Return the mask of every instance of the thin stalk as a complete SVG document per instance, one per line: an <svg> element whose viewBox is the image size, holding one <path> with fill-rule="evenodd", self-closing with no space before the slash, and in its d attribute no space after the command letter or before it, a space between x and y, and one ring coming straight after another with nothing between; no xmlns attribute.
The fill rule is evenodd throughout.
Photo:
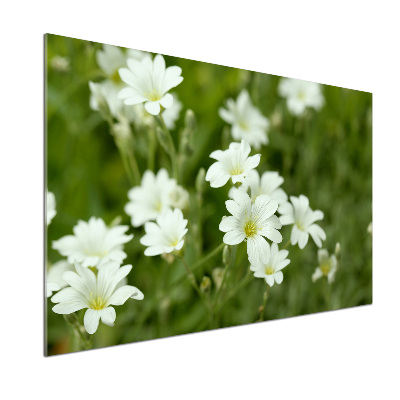
<svg viewBox="0 0 400 400"><path fill-rule="evenodd" d="M224 300L224 301L219 304L217 308L218 310L222 309L225 304L239 291L244 287L248 285L252 279L252 272L249 270L242 280L235 286Z"/></svg>
<svg viewBox="0 0 400 400"><path fill-rule="evenodd" d="M172 173L174 178L177 182L179 181L178 160L174 143L171 135L165 123L161 113L159 115L155 116L155 118L158 123L163 131L164 135L165 135L166 141L168 147L168 151L171 161Z"/></svg>
<svg viewBox="0 0 400 400"><path fill-rule="evenodd" d="M149 129L149 141L148 154L147 165L147 169L154 171L155 161L156 142L156 138L155 133L153 129Z"/></svg>
<svg viewBox="0 0 400 400"><path fill-rule="evenodd" d="M212 311L210 304L204 293L200 290L200 288L197 283L196 279L193 273L188 266L184 258L182 256L181 260L183 265L184 265L187 275L188 279L192 286L198 294L209 311Z"/></svg>
<svg viewBox="0 0 400 400"><path fill-rule="evenodd" d="M68 314L64 315L64 319L69 325L72 329L78 339L79 349L77 350L87 350L92 348L93 346L92 339L83 326L79 323L77 315L74 313L70 314Z"/></svg>
<svg viewBox="0 0 400 400"><path fill-rule="evenodd" d="M289 239L281 249L281 250L285 249L291 244L291 240Z"/></svg>
<svg viewBox="0 0 400 400"><path fill-rule="evenodd" d="M324 294L326 305L328 311L331 310L330 303L330 285L329 285L327 277L323 280L325 280L324 289Z"/></svg>
<svg viewBox="0 0 400 400"><path fill-rule="evenodd" d="M221 243L220 245L213 250L200 260L192 266L192 271L194 271L197 269L212 258L216 255L221 251L222 251L225 245L225 243Z"/></svg>
<svg viewBox="0 0 400 400"><path fill-rule="evenodd" d="M264 320L264 314L265 308L269 294L270 286L268 285L267 284L267 288L264 293L263 298L263 303L259 308L259 318L257 322L260 322Z"/></svg>

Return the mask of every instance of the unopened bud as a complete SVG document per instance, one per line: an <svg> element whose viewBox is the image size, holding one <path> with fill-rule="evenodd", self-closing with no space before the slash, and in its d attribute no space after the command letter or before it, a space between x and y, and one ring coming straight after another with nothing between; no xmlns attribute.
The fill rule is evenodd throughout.
<svg viewBox="0 0 400 400"><path fill-rule="evenodd" d="M270 118L270 122L272 127L277 128L281 125L282 121L282 115L281 111L277 110L273 112Z"/></svg>
<svg viewBox="0 0 400 400"><path fill-rule="evenodd" d="M168 264L172 264L175 258L171 253L163 253L162 255L161 253L161 258L165 260Z"/></svg>
<svg viewBox="0 0 400 400"><path fill-rule="evenodd" d="M183 210L187 208L189 204L189 194L182 186L178 185L171 191L169 196L171 201L171 205L175 208L179 208L179 209Z"/></svg>
<svg viewBox="0 0 400 400"><path fill-rule="evenodd" d="M212 277L215 285L218 290L222 284L223 280L224 273L224 269L219 267L216 267L212 272Z"/></svg>
<svg viewBox="0 0 400 400"><path fill-rule="evenodd" d="M224 265L229 264L230 260L230 249L228 245L226 245L223 250L222 257L223 263L226 264Z"/></svg>
<svg viewBox="0 0 400 400"><path fill-rule="evenodd" d="M131 135L131 131L130 126L128 121L123 121L125 122L121 122L113 124L113 132L117 139L121 142L125 142L130 139Z"/></svg>
<svg viewBox="0 0 400 400"><path fill-rule="evenodd" d="M50 64L52 68L58 72L65 72L69 71L70 67L70 62L68 58L67 57L63 57L59 55L55 55L50 61Z"/></svg>
<svg viewBox="0 0 400 400"><path fill-rule="evenodd" d="M114 227L121 224L122 220L122 217L118 215L118 216L114 218L111 222L109 226L112 227Z"/></svg>
<svg viewBox="0 0 400 400"><path fill-rule="evenodd" d="M92 109L100 112L104 119L108 121L112 118L109 106L105 96L104 95L100 84L89 81L89 86L91 93L90 105Z"/></svg>
<svg viewBox="0 0 400 400"><path fill-rule="evenodd" d="M341 256L341 247L339 242L336 243L335 252L335 256L337 260L339 260Z"/></svg>
<svg viewBox="0 0 400 400"><path fill-rule="evenodd" d="M192 135L195 130L196 130L197 126L196 120L194 112L190 109L189 108L186 112L185 117L185 125L191 132Z"/></svg>
<svg viewBox="0 0 400 400"><path fill-rule="evenodd" d="M208 293L210 291L212 282L211 283L211 279L207 276L204 276L200 284L200 290L204 293Z"/></svg>
<svg viewBox="0 0 400 400"><path fill-rule="evenodd" d="M204 168L200 168L197 175L195 183L196 190L200 193L202 193L204 189L205 181L205 177L206 173Z"/></svg>

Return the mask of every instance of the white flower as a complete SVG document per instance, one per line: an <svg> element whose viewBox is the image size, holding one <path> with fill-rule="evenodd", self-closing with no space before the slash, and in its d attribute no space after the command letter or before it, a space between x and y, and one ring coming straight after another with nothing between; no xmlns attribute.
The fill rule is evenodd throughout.
<svg viewBox="0 0 400 400"><path fill-rule="evenodd" d="M321 240L326 240L326 235L324 231L321 227L314 223L315 221L322 220L324 215L320 210L313 211L309 206L309 201L307 197L301 194L299 197L291 196L291 203L288 202L281 205L278 211L282 215L280 218L282 225L288 225L293 224L291 235L291 244L294 245L298 243L300 249L303 249L307 243L310 234L318 247L322 246Z"/></svg>
<svg viewBox="0 0 400 400"><path fill-rule="evenodd" d="M177 185L170 191L169 196L172 209L173 208L178 208L182 210L186 209L188 207L189 203L189 194L182 186L178 185Z"/></svg>
<svg viewBox="0 0 400 400"><path fill-rule="evenodd" d="M101 218L91 217L88 222L80 221L73 229L74 235L69 235L53 242L52 248L59 251L60 254L67 257L70 263L80 263L85 267L95 267L100 268L106 261L116 261L120 263L125 259L127 255L123 250L123 244L131 240L134 236L123 234L130 228L127 226L116 226L109 228Z"/></svg>
<svg viewBox="0 0 400 400"><path fill-rule="evenodd" d="M140 61L146 58L151 58L149 53L131 49L128 49L125 54L120 47L104 44L103 45L103 49L96 52L96 59L99 66L104 73L108 79L115 83L122 83L118 72L120 68L127 66L127 58L134 59Z"/></svg>
<svg viewBox="0 0 400 400"><path fill-rule="evenodd" d="M272 287L274 283L280 284L283 279L283 274L281 270L288 265L290 261L287 257L289 253L287 250L279 250L276 243L272 243L270 247L270 254L269 258L267 262L256 262L251 264L250 269L254 272L254 276L258 278L264 278L267 284ZM266 246L269 246L268 242Z"/></svg>
<svg viewBox="0 0 400 400"><path fill-rule="evenodd" d="M279 175L278 172L264 172L260 180L260 175L256 170L252 170L245 179L239 189L247 192L249 188L252 201L254 201L256 197L262 194L266 194L272 199L277 201L279 205L284 203L287 201L288 197L286 193L279 186L284 182L284 178ZM229 197L232 198L232 193L235 188L232 188L229 193Z"/></svg>
<svg viewBox="0 0 400 400"><path fill-rule="evenodd" d="M49 225L56 214L56 202L54 194L51 192L47 191L46 202L46 211L47 209L46 215L47 225Z"/></svg>
<svg viewBox="0 0 400 400"><path fill-rule="evenodd" d="M319 249L318 252L318 259L319 265L316 269L312 276L312 281L314 282L320 278L326 276L329 284L334 282L335 275L337 268L337 259L334 254L329 257L329 252L325 249Z"/></svg>
<svg viewBox="0 0 400 400"><path fill-rule="evenodd" d="M173 97L173 102L172 106L166 109L162 112L162 116L164 120L165 124L169 130L175 129L175 123L178 119L179 118L179 114L182 108L182 104L178 99L177 95L173 93L172 95Z"/></svg>
<svg viewBox="0 0 400 400"><path fill-rule="evenodd" d="M64 272L69 271L74 271L74 266L67 261L63 260L56 263L50 267L47 273L46 281L47 297L50 297L54 291L57 291L67 286L67 282L63 278Z"/></svg>
<svg viewBox="0 0 400 400"><path fill-rule="evenodd" d="M275 213L278 207L277 201L271 199L266 195L261 195L256 198L253 204L248 194L242 190L236 189L233 193L233 200L228 200L225 202L227 209L232 215L222 219L219 228L222 232L226 232L222 241L229 245L236 245L246 240L247 242L247 252L251 263L256 262L267 262L269 257L269 247L264 237L266 237L272 241L278 243L282 242L282 237L280 233L277 229L281 229L281 223Z"/></svg>
<svg viewBox="0 0 400 400"><path fill-rule="evenodd" d="M163 56L157 55L152 62L148 57L140 61L132 59L127 59L128 68L119 68L119 73L122 80L129 86L120 91L119 96L126 105L133 105L145 102L145 109L151 114L156 115L160 113L160 106L167 108L171 107L173 103L173 96L168 91L182 82L183 78L180 76L182 71L180 67L174 66L166 68Z"/></svg>
<svg viewBox="0 0 400 400"><path fill-rule="evenodd" d="M61 55L54 55L50 61L50 63L51 67L58 72L68 72L70 68L70 62L69 58L60 56Z"/></svg>
<svg viewBox="0 0 400 400"><path fill-rule="evenodd" d="M134 187L127 193L130 200L125 207L125 212L131 216L132 226L137 227L143 225L146 221L154 220L161 214L172 207L175 204L186 202L185 198L181 199L183 192L176 192L178 189L176 181L168 176L168 172L164 169L160 169L156 176L152 171L148 170L144 172L140 186Z"/></svg>
<svg viewBox="0 0 400 400"><path fill-rule="evenodd" d="M237 99L236 102L232 99L227 99L227 109L221 108L219 110L220 117L226 122L232 125L232 137L236 140L240 140L244 139L257 150L263 145L267 144L268 142L267 132L269 127L269 122L251 102L250 96L246 90L242 90Z"/></svg>
<svg viewBox="0 0 400 400"><path fill-rule="evenodd" d="M96 56L97 62L99 66L104 73L107 79L99 83L88 82L91 91L90 108L96 111L101 107L101 102L106 102L112 115L116 118L124 117L133 123L138 117L138 111L133 107L126 107L121 99L118 98L119 91L125 87L119 75L118 69L127 66L127 58L139 60L146 58L152 59L148 53L130 49L125 54L119 47L108 45L103 45L103 49L97 51Z"/></svg>
<svg viewBox="0 0 400 400"><path fill-rule="evenodd" d="M218 161L211 165L207 172L205 179L210 182L211 187L216 188L224 186L231 177L233 183L243 182L251 170L257 167L260 161L260 153L250 157L248 157L252 148L243 140L239 143L231 143L228 149L224 151L220 150L215 151L210 154L210 157Z"/></svg>
<svg viewBox="0 0 400 400"><path fill-rule="evenodd" d="M101 269L96 276L93 271L76 264L76 272L69 271L64 273L63 278L70 286L63 289L52 297L51 301L57 304L53 307L53 311L58 314L70 314L82 309L87 308L84 318L84 324L86 331L90 334L95 333L98 327L100 318L105 325L113 326L116 318L115 309L110 305L121 305L125 303L128 298L142 300L144 296L142 292L135 287L128 285L121 286L117 288L118 284L126 277L132 268L131 264L120 267L118 262L107 262Z"/></svg>
<svg viewBox="0 0 400 400"><path fill-rule="evenodd" d="M188 220L184 219L181 209L175 209L173 210L168 210L157 217L156 223L152 222L146 222L145 229L146 234L140 239L140 243L146 246L150 246L143 252L147 256L151 256L160 255L164 253L170 253L175 250L180 250L184 243L183 238L189 229L186 228Z"/></svg>
<svg viewBox="0 0 400 400"><path fill-rule="evenodd" d="M319 110L324 104L324 98L321 92L321 87L318 83L288 78L282 78L279 85L278 90L279 94L287 99L287 106L289 110L293 115L298 116L302 115L307 107L310 107Z"/></svg>

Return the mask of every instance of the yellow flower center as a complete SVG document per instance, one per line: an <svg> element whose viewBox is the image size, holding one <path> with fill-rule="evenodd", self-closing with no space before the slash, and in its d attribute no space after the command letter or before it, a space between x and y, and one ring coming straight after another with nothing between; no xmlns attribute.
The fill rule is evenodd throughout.
<svg viewBox="0 0 400 400"><path fill-rule="evenodd" d="M102 257L106 256L108 253L108 251L93 251L89 249L86 249L85 252L87 256L96 256L101 258Z"/></svg>
<svg viewBox="0 0 400 400"><path fill-rule="evenodd" d="M248 220L245 225L244 230L246 237L253 237L257 232L257 227L255 222L251 220Z"/></svg>
<svg viewBox="0 0 400 400"><path fill-rule="evenodd" d="M99 296L94 296L96 297L92 297L89 303L91 309L97 310L101 310L105 308L106 306L106 301L102 298Z"/></svg>
<svg viewBox="0 0 400 400"><path fill-rule="evenodd" d="M154 209L156 212L160 212L162 209L162 203L159 199L155 204L154 207Z"/></svg>
<svg viewBox="0 0 400 400"><path fill-rule="evenodd" d="M305 98L305 93L303 92L299 92L298 95L297 94L299 100L304 100Z"/></svg>
<svg viewBox="0 0 400 400"><path fill-rule="evenodd" d="M115 83L120 83L122 81L119 74L118 70L115 70L113 74L110 77L111 80Z"/></svg>
<svg viewBox="0 0 400 400"><path fill-rule="evenodd" d="M239 124L239 127L243 130L248 130L249 128L247 123L242 121L239 121L238 126Z"/></svg>
<svg viewBox="0 0 400 400"><path fill-rule="evenodd" d="M329 263L325 263L321 265L320 268L323 274L326 276L329 274L330 270L330 265Z"/></svg>
<svg viewBox="0 0 400 400"><path fill-rule="evenodd" d="M297 226L299 230L304 231L304 225L300 222L296 221L296 226Z"/></svg>
<svg viewBox="0 0 400 400"><path fill-rule="evenodd" d="M274 274L274 270L269 266L268 265L265 269L265 273L266 275L270 275Z"/></svg>
<svg viewBox="0 0 400 400"><path fill-rule="evenodd" d="M244 171L244 169L240 166L236 165L238 166L233 167L230 171L230 175L239 175L243 173Z"/></svg>
<svg viewBox="0 0 400 400"><path fill-rule="evenodd" d="M162 97L162 95L155 89L154 89L150 92L144 93L143 95L150 101L157 101L161 99Z"/></svg>

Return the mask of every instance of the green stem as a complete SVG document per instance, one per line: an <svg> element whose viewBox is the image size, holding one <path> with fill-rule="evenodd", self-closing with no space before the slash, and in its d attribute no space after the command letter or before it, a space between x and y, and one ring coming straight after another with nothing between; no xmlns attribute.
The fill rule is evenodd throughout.
<svg viewBox="0 0 400 400"><path fill-rule="evenodd" d="M166 139L166 141L168 148L168 152L171 160L172 172L174 178L177 182L179 181L178 162L178 158L176 152L174 143L171 135L165 123L161 113L159 115L155 116L156 120L162 129Z"/></svg>
<svg viewBox="0 0 400 400"><path fill-rule="evenodd" d="M70 314L65 314L64 317L65 320L69 325L72 329L75 334L78 338L79 345L79 349L77 350L87 350L92 348L93 346L92 339L83 326L79 323L77 315L74 313Z"/></svg>
<svg viewBox="0 0 400 400"><path fill-rule="evenodd" d="M192 286L198 294L199 296L202 300L209 311L213 311L208 300L205 295L200 289L200 288L197 283L196 279L193 273L188 266L184 258L182 256L181 260L183 265L184 265L187 275L188 279Z"/></svg>
<svg viewBox="0 0 400 400"><path fill-rule="evenodd" d="M226 303L234 296L235 296L238 291L249 284L252 279L252 272L249 270L242 280L235 286L224 300L223 302L218 305L217 310L221 310Z"/></svg>
<svg viewBox="0 0 400 400"><path fill-rule="evenodd" d="M323 280L325 280L324 296L325 298L326 306L328 311L331 310L330 303L330 285L329 285L327 277Z"/></svg>
<svg viewBox="0 0 400 400"><path fill-rule="evenodd" d="M119 152L126 172L131 185L134 186L139 184L141 179L140 174L139 168L134 154L133 147L133 139L131 131L129 137L123 139L118 136L115 131L112 119L108 119L109 128Z"/></svg>
<svg viewBox="0 0 400 400"><path fill-rule="evenodd" d="M128 165L132 175L134 179L134 185L139 185L140 183L140 179L141 179L139 170L137 162L132 148L128 148L126 152L127 154Z"/></svg>
<svg viewBox="0 0 400 400"><path fill-rule="evenodd" d="M280 250L284 250L285 249L291 244L291 241L290 238Z"/></svg>
<svg viewBox="0 0 400 400"><path fill-rule="evenodd" d="M225 245L225 243L221 243L220 245L213 250L200 260L192 266L192 271L194 271L200 267L202 265L208 261L216 255L221 251L222 251Z"/></svg>
<svg viewBox="0 0 400 400"><path fill-rule="evenodd" d="M271 286L267 285L267 288L264 293L263 298L263 303L259 308L259 312L260 316L259 317L258 322L260 322L264 320L264 314L265 308L269 294L270 287Z"/></svg>
<svg viewBox="0 0 400 400"><path fill-rule="evenodd" d="M147 169L154 171L155 160L156 142L156 138L155 133L153 129L150 129L149 134L149 145L148 152Z"/></svg>

